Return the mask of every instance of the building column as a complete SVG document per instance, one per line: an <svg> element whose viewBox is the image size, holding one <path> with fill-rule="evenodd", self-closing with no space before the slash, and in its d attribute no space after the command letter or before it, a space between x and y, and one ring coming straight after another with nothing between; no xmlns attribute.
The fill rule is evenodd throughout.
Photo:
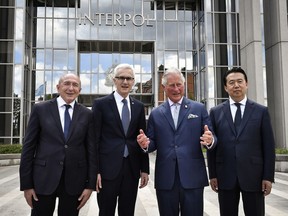
<svg viewBox="0 0 288 216"><path fill-rule="evenodd" d="M239 13L240 35L240 45L241 63L241 67L246 71L248 79L248 92L247 94L249 98L261 104L265 104L264 95L264 87L262 59L263 59L262 54L261 16L260 11L260 1L250 0L239 0Z"/></svg>
<svg viewBox="0 0 288 216"><path fill-rule="evenodd" d="M288 148L288 85L287 86L288 79L288 75L287 71L288 67L288 38L287 9L287 0L264 0L263 4L264 10L265 45L266 60L267 88L268 106L270 111L274 132L277 147L282 148Z"/></svg>

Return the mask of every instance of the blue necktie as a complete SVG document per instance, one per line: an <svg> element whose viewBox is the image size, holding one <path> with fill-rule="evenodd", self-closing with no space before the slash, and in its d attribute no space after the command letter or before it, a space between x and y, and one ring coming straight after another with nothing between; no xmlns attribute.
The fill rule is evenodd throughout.
<svg viewBox="0 0 288 216"><path fill-rule="evenodd" d="M240 109L241 104L239 103L235 103L236 107L237 105L237 110L235 116L234 123L237 134L238 134L239 129L241 122L242 117L241 116L241 107Z"/></svg>
<svg viewBox="0 0 288 216"><path fill-rule="evenodd" d="M125 98L121 101L123 102L122 114L121 118L122 116L122 124L124 131L125 134L127 134L127 132L130 122L130 114L127 103L127 101ZM128 150L127 146L125 143L124 157L127 157L129 153Z"/></svg>
<svg viewBox="0 0 288 216"><path fill-rule="evenodd" d="M71 105L65 104L64 106L66 107L64 115L64 134L66 141L68 137L68 135L69 129L71 121L71 118L68 110L69 110L70 107L71 109Z"/></svg>

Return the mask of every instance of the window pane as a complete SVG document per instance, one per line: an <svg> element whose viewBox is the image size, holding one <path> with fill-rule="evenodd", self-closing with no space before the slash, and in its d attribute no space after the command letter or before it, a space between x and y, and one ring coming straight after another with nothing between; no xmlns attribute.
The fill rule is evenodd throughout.
<svg viewBox="0 0 288 216"><path fill-rule="evenodd" d="M0 136L11 136L11 116L10 112L8 115L7 113L5 114L0 113L0 123L1 121L0 128ZM7 143L6 143L4 144L9 144Z"/></svg>
<svg viewBox="0 0 288 216"><path fill-rule="evenodd" d="M0 63L12 63L13 61L13 42L1 42L0 40Z"/></svg>
<svg viewBox="0 0 288 216"><path fill-rule="evenodd" d="M0 65L0 97L12 97L12 89L13 85L12 84L13 80L12 75L13 77L13 66L9 65Z"/></svg>
<svg viewBox="0 0 288 216"><path fill-rule="evenodd" d="M0 30L1 28L0 35L0 39L13 39L14 37L14 9L9 8L0 8L0 21L1 19L0 26ZM1 0L1 4L2 4L2 0Z"/></svg>

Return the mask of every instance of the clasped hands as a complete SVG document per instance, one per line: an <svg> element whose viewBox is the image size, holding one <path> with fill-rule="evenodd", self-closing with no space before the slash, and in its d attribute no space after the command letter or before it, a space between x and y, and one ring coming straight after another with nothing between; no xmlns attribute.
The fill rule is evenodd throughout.
<svg viewBox="0 0 288 216"><path fill-rule="evenodd" d="M211 131L209 129L207 125L205 125L204 128L204 132L200 138L201 142L200 140L201 145L209 147L212 143L213 145L213 135ZM149 145L150 141L148 137L147 137L142 129L140 129L140 133L137 137L137 141L141 148L143 149L147 149Z"/></svg>

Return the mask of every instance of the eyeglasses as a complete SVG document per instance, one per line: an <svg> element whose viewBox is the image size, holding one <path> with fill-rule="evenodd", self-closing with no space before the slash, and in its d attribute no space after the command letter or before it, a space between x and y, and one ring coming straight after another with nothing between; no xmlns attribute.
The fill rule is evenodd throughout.
<svg viewBox="0 0 288 216"><path fill-rule="evenodd" d="M114 77L123 82L126 80L128 82L134 80L134 78L132 77L118 76L116 77Z"/></svg>

